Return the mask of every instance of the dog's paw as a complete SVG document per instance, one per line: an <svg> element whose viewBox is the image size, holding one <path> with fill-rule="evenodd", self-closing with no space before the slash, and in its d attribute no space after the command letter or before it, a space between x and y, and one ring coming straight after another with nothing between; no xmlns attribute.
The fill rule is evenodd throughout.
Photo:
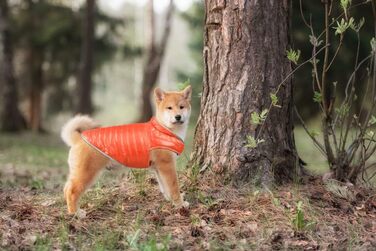
<svg viewBox="0 0 376 251"><path fill-rule="evenodd" d="M79 218L77 219L82 219L86 218L86 214L87 215L85 210L81 209L78 209L76 213L75 212L75 217Z"/></svg>
<svg viewBox="0 0 376 251"><path fill-rule="evenodd" d="M175 207L179 209L182 208L188 208L190 204L189 203L189 202L183 200L177 203L175 203Z"/></svg>

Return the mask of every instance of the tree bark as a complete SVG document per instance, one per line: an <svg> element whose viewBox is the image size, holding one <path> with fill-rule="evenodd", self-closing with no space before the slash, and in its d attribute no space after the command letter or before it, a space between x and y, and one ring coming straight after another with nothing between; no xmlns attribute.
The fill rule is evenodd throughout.
<svg viewBox="0 0 376 251"><path fill-rule="evenodd" d="M93 107L91 93L92 95L92 81L93 59L94 36L95 28L94 20L95 10L95 0L86 0L86 4L85 15L83 25L83 30L82 47L80 67L77 90L78 96L76 111L78 113L87 114L91 114L93 111Z"/></svg>
<svg viewBox="0 0 376 251"><path fill-rule="evenodd" d="M139 122L144 122L149 120L153 116L153 112L151 100L151 94L154 88L159 75L160 70L161 66L163 60L168 39L170 34L173 10L174 10L173 0L171 0L167 11L162 39L159 45L156 43L155 34L155 20L153 4L153 0L149 0L149 21L150 33L149 42L146 49L147 56L143 72L142 89L142 93L141 98L142 102L140 112Z"/></svg>
<svg viewBox="0 0 376 251"><path fill-rule="evenodd" d="M9 14L9 8L7 0L2 0L0 3L0 33L2 49L2 57L3 57L0 74L0 81L3 86L1 103L0 124L0 129L3 131L19 131L26 128L26 124L25 120L20 111L18 107L18 91L14 75L13 60L13 50L10 31Z"/></svg>
<svg viewBox="0 0 376 251"><path fill-rule="evenodd" d="M267 186L275 182L281 182L293 179L296 172L297 157L293 134L292 105L292 84L290 79L283 84L277 94L281 108L272 107L269 113L264 125L255 125L251 123L251 113L268 109L271 103L270 94L276 93L278 86L291 71L291 66L286 56L286 51L289 47L289 23L290 1L286 0L260 1L246 1L206 0L205 5L204 60L204 83L201 102L201 109L196 130L191 165L200 165L203 170L210 168L216 173L221 174L236 182L250 182ZM266 141L254 148L246 147L248 134Z"/></svg>

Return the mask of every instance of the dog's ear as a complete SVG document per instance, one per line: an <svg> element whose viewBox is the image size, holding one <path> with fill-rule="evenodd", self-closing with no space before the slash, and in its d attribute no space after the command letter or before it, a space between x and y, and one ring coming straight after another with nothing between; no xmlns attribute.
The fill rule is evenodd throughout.
<svg viewBox="0 0 376 251"><path fill-rule="evenodd" d="M164 91L158 87L154 90L154 92L155 98L158 103L162 101L164 99L165 95Z"/></svg>
<svg viewBox="0 0 376 251"><path fill-rule="evenodd" d="M189 86L188 86L182 91L183 93L184 98L188 100L189 101L191 101L192 92L192 88L190 84Z"/></svg>

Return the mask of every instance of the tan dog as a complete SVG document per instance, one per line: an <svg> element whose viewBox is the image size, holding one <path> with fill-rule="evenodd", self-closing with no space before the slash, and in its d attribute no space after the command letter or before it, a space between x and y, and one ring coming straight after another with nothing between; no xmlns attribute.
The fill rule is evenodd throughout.
<svg viewBox="0 0 376 251"><path fill-rule="evenodd" d="M86 143L81 137L80 133L83 131L97 127L97 126L90 117L78 115L69 121L62 129L61 136L64 141L70 148L68 160L69 168L69 176L64 189L64 195L67 203L68 213L72 214L76 212L78 208L78 200L83 193L90 185L103 168L110 163L110 159ZM156 117L157 121L184 140L187 128L191 110L190 103L192 90L189 86L180 92L165 92L158 88L156 88L154 93L156 102ZM176 207L189 206L188 202L184 201L180 193L176 169L176 154L168 150L156 149L150 151L151 167L155 172L159 183L160 190L167 200L171 200Z"/></svg>

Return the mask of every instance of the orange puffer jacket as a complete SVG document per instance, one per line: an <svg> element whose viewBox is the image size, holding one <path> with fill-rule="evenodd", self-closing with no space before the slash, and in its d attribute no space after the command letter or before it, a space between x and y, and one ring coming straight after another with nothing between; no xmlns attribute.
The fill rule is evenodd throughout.
<svg viewBox="0 0 376 251"><path fill-rule="evenodd" d="M164 149L169 150L178 154L182 153L184 149L184 142L176 135L157 121L156 118L152 118L149 122L108 127L98 128L83 131L81 135L84 141L108 157L128 167L141 168L146 168L151 165L150 156L150 151L154 149Z"/></svg>

